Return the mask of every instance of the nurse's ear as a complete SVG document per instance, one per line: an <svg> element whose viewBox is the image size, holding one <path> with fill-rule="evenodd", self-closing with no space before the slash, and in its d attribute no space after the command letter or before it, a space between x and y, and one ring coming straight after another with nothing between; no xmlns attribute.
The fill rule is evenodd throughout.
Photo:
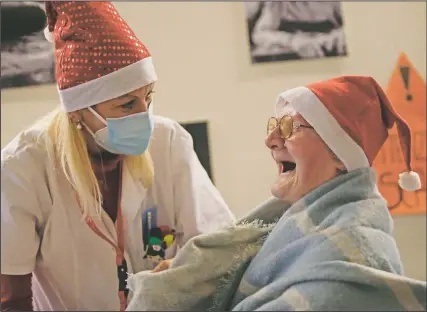
<svg viewBox="0 0 427 312"><path fill-rule="evenodd" d="M73 112L69 112L68 115L70 119L76 126L79 130L82 129L82 115L81 111L75 111Z"/></svg>

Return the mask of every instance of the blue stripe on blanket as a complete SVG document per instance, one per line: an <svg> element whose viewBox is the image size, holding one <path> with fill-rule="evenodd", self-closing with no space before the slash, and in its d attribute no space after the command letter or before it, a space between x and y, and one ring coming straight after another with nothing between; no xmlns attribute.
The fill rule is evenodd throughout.
<svg viewBox="0 0 427 312"><path fill-rule="evenodd" d="M389 237L380 232L372 234L363 235L363 231L372 232L372 229L361 228L342 229L331 227L326 230L304 237L299 230L300 239L278 249L268 245L263 251L268 256L261 258L255 258L252 262L247 272L251 272L250 277L246 273L239 288L240 296L245 297L251 295L264 286L274 281L277 276L289 276L286 280L289 284L300 282L296 276L293 281L290 279L289 272L303 272L307 271L307 266L312 264L308 259L316 259L317 264L327 263L333 259L335 264L336 261L351 262L355 264L368 265L383 270L399 274L401 270L400 262L394 261L392 257L387 257L386 255L394 254L398 260L398 255L393 247L394 241ZM293 228L295 238L295 233L298 229L296 220L290 220L288 229ZM279 241L281 237L271 237L279 234L274 232L270 234L270 238ZM372 238L368 243L367 236ZM268 288L268 292L273 291ZM236 301L240 300L236 297Z"/></svg>

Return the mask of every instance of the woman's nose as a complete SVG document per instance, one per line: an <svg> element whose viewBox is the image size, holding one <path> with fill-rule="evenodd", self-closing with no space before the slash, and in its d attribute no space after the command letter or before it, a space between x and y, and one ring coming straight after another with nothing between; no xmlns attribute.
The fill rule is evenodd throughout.
<svg viewBox="0 0 427 312"><path fill-rule="evenodd" d="M284 141L281 137L279 127L277 127L267 135L265 139L265 145L270 149L274 149L274 148L279 146L281 142L283 146Z"/></svg>

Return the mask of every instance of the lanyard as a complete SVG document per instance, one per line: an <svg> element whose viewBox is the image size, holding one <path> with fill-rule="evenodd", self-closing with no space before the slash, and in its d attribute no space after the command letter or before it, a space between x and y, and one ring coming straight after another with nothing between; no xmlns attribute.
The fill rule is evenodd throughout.
<svg viewBox="0 0 427 312"><path fill-rule="evenodd" d="M127 265L126 260L124 256L124 227L122 211L121 206L122 184L122 165L120 161L119 168L119 175L120 177L118 195L117 211L116 226L116 230L118 243L117 245L100 231L93 220L90 216L86 217L85 220L87 224L91 229L94 233L107 242L115 249L116 253L116 261L119 284L118 295L120 302L120 311L125 311L127 304L127 297L128 293L127 284ZM76 193L77 201L78 199L77 195Z"/></svg>

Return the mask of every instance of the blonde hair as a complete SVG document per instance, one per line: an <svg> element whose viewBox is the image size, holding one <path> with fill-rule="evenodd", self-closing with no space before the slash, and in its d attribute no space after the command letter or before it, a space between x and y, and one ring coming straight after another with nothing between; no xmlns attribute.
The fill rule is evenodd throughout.
<svg viewBox="0 0 427 312"><path fill-rule="evenodd" d="M102 209L102 194L90 160L86 143L82 133L76 126L66 112L57 109L37 123L35 127L42 127L42 137L45 142L49 157L55 165L55 169L60 169L74 189L82 210L83 218L90 216L100 216ZM127 167L134 179L140 180L145 187L151 186L154 174L153 163L148 150L141 155L135 156L127 156L124 161Z"/></svg>

